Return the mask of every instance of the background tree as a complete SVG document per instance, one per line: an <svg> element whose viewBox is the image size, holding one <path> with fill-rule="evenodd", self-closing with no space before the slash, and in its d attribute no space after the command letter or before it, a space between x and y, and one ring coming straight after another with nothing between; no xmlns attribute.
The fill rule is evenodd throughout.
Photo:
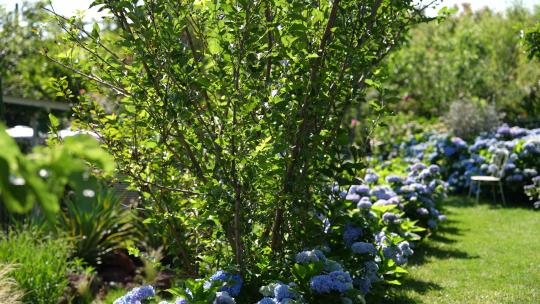
<svg viewBox="0 0 540 304"><path fill-rule="evenodd" d="M37 100L43 100L69 102L74 101L76 96L85 92L85 79L81 78L62 67L47 60L39 51L44 50L54 50L56 56L67 56L66 50L56 46L60 28L54 23L48 24L50 17L46 11L42 9L46 1L24 1L19 5L15 5L8 10L0 6L0 86L4 96L19 97ZM8 125L21 124L31 124L31 120L38 120L40 124L40 130L46 131L48 122L47 111L41 110L32 111L38 116L30 116L27 108L16 105L10 105L6 116ZM66 113L54 112L58 116L66 116Z"/></svg>
<svg viewBox="0 0 540 304"><path fill-rule="evenodd" d="M506 113L505 121L515 121L519 119L532 119L540 115L539 96L540 64L532 61L528 58L521 42L522 30L535 24L540 16L538 8L533 12L519 6L508 8L504 13L496 13L488 9L473 12L469 9L439 24L433 23L421 25L411 31L408 44L388 60L389 72L387 84L399 91L404 98L395 108L410 111L426 117L438 117L447 111L451 102L458 100L484 99L496 105L498 111Z"/></svg>

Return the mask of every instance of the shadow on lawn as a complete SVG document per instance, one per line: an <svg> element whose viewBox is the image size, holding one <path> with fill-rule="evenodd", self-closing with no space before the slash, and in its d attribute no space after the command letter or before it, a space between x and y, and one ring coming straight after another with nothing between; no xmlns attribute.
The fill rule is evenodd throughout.
<svg viewBox="0 0 540 304"><path fill-rule="evenodd" d="M409 261L407 265L421 265L427 262L429 258L444 259L451 259L449 258L458 259L477 259L480 257L477 255L471 255L466 252L454 249L448 249L427 243L424 243L414 249L415 253ZM446 239L451 242L453 240Z"/></svg>
<svg viewBox="0 0 540 304"><path fill-rule="evenodd" d="M532 203L528 203L528 198L522 194L510 193L512 192L507 193L505 192L507 202L506 206L503 206L499 196L497 196L495 201L490 195L481 196L478 205L487 205L491 209L515 209L513 208L522 209L532 209ZM460 208L468 208L473 207L477 205L474 196L470 197L466 195L462 194L462 195L451 196L446 199L443 204L443 207L448 206Z"/></svg>
<svg viewBox="0 0 540 304"><path fill-rule="evenodd" d="M431 290L442 290L441 286L435 283L409 278L407 278L403 281L401 286L393 288L389 294L382 296L378 296L368 297L367 300L368 303L393 304L415 304L419 302L406 295L400 291L407 290L413 290L419 294L424 294Z"/></svg>

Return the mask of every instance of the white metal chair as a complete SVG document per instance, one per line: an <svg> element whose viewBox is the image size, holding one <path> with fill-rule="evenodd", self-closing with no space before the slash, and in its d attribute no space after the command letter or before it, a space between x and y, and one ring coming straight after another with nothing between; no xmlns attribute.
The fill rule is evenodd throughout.
<svg viewBox="0 0 540 304"><path fill-rule="evenodd" d="M469 191L469 196L471 196L475 182L477 186L476 191L476 203L478 203L481 190L481 183L492 183L492 189L493 197L496 203L496 195L495 184L498 184L499 189L502 200L503 205L506 205L502 182L504 175L505 166L508 160L508 151L504 149L497 149L493 155L490 162L490 166L495 169L492 175L486 176L471 176L471 179Z"/></svg>

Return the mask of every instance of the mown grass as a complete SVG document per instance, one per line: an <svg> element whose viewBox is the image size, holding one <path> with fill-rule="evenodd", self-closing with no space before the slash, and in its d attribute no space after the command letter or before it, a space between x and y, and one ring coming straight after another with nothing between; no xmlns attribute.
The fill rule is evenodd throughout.
<svg viewBox="0 0 540 304"><path fill-rule="evenodd" d="M391 294L384 299L377 299L374 303L427 303L432 304L445 303L497 303L540 303L540 212L524 207L502 207L487 203L476 205L470 200L462 197L452 197L447 202L446 213L449 219L441 228L437 235L419 245L416 249L417 253L408 266L410 274L402 286L393 288Z"/></svg>

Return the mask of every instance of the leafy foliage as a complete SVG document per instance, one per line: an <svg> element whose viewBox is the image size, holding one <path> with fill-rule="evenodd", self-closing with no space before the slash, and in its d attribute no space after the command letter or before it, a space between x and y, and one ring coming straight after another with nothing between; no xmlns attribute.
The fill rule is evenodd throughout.
<svg viewBox="0 0 540 304"><path fill-rule="evenodd" d="M530 58L533 58L540 59L540 23L537 23L536 26L528 29L527 30L524 36L524 39L527 51Z"/></svg>
<svg viewBox="0 0 540 304"><path fill-rule="evenodd" d="M159 225L163 236L172 240L168 249L184 272L192 274L232 263L249 276L270 274L274 263L305 246L320 243L322 232L317 214L324 211L327 184L338 177L351 179L362 166L345 159L342 152L348 141L347 130L341 125L345 113L363 101L365 86L378 86L374 73L392 48L399 43L410 26L426 19L412 1L294 1L272 0L250 1L165 1L151 2L98 0L92 4L111 12L118 27L112 35L102 35L97 24L89 32L77 18L56 17L66 34L64 42L88 59L87 64L74 61L67 57L51 58L63 65L75 68L95 82L105 94L117 94L118 98L111 100L115 112L110 112L95 101L82 99L75 109L78 125L84 128L97 130L133 186L143 194L143 205L151 215L146 221Z"/></svg>
<svg viewBox="0 0 540 304"><path fill-rule="evenodd" d="M80 135L66 138L62 144L54 144L50 146L38 146L29 155L23 155L15 142L5 131L4 127L0 126L0 144L3 148L0 152L0 195L8 210L20 213L25 213L32 209L36 200L46 215L50 216L59 210L59 199L64 195L66 186L71 187L75 195L82 200L87 199L86 191L95 191L96 179L90 173L90 164L106 173L111 173L114 168L114 164L111 158L105 151L101 149L97 140L88 135Z"/></svg>
<svg viewBox="0 0 540 304"><path fill-rule="evenodd" d="M483 99L495 104L498 111L506 112L508 122L519 117L533 119L540 115L540 105L538 81L540 77L540 63L528 59L520 39L521 31L537 22L540 11L531 12L523 7L515 6L502 13L496 13L487 9L474 12L467 10L460 15L448 18L445 22L420 25L411 31L409 42L388 60L389 73L387 84L400 91L403 98L394 108L411 111L422 116L440 116L447 111L451 102L462 99L467 100L474 98Z"/></svg>

